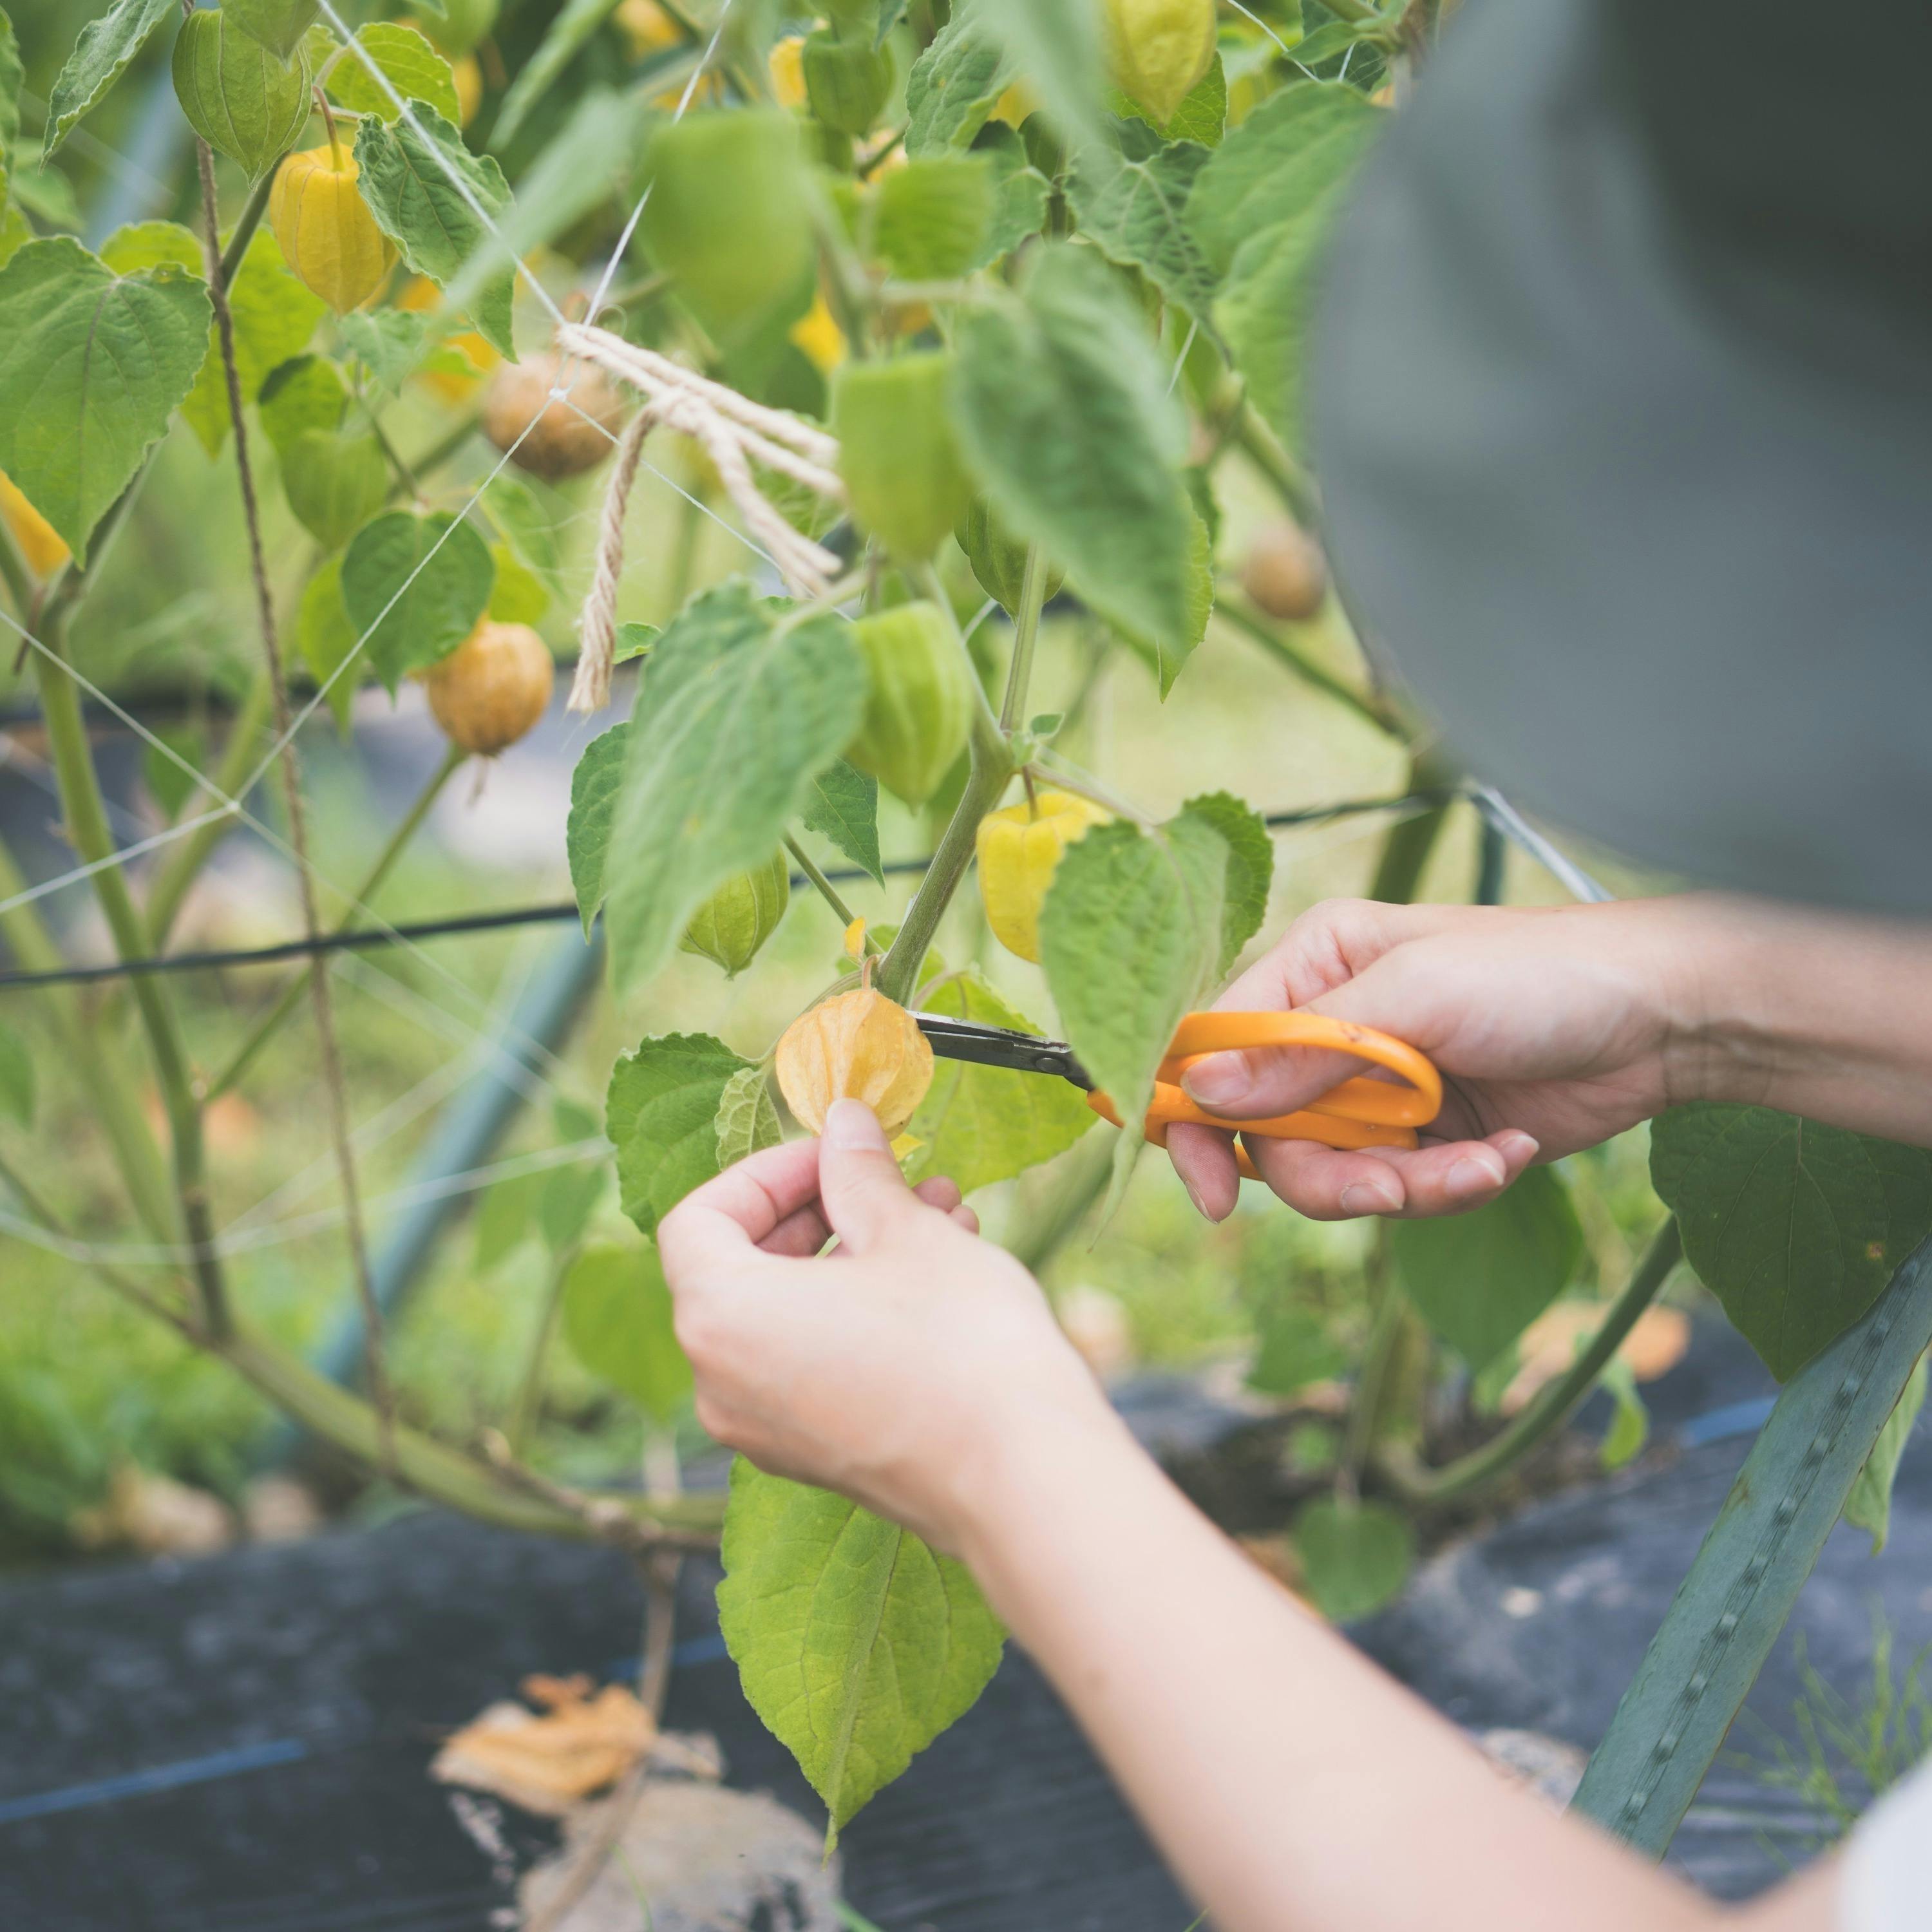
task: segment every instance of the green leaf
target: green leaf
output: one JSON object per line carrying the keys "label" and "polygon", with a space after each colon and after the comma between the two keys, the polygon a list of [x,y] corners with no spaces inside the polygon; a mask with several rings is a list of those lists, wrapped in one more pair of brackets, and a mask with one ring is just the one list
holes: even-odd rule
{"label": "green leaf", "polygon": [[904,147],[909,158],[917,158],[970,146],[1018,70],[1000,38],[990,28],[977,7],[963,4],[955,8],[948,22],[914,63],[908,74],[905,93],[908,121]]}
{"label": "green leaf", "polygon": [[333,430],[339,428],[347,406],[349,394],[334,364],[317,356],[303,355],[284,362],[272,370],[262,386],[257,400],[258,415],[269,442],[285,461],[300,434],[310,429]]}
{"label": "green leaf", "polygon": [[404,383],[422,362],[432,321],[428,314],[391,308],[352,312],[340,318],[338,326],[343,346],[366,366],[377,382],[392,394],[399,393]]}
{"label": "green leaf", "polygon": [[[1195,142],[1211,148],[1220,145],[1226,131],[1228,102],[1228,80],[1221,54],[1217,51],[1206,74],[1185,97],[1165,128],[1155,128],[1169,140]],[[1108,89],[1106,103],[1108,111],[1119,116],[1137,118],[1150,127],[1156,126],[1142,105],[1117,90]]]}
{"label": "green leaf", "polygon": [[1043,250],[1021,302],[1008,301],[970,312],[959,322],[956,404],[962,443],[1003,524],[1033,535],[1077,580],[1097,611],[1121,627],[1184,658],[1192,626],[1193,515],[1178,472],[1185,436],[1179,412],[1168,392],[1168,372],[1114,273],[1090,250],[1054,244]]}
{"label": "green leaf", "polygon": [[106,11],[82,27],[74,50],[55,81],[50,97],[41,160],[43,166],[57,152],[78,121],[98,104],[162,21],[178,14],[176,0],[116,0]]}
{"label": "green leaf", "polygon": [[362,528],[350,544],[343,562],[341,582],[344,604],[358,636],[365,636],[368,662],[393,695],[406,674],[436,662],[464,640],[487,610],[494,581],[494,565],[486,543],[470,524],[445,513],[424,514],[398,509],[377,517]]}
{"label": "green leaf", "polygon": [[1178,638],[1164,646],[1126,628],[1117,628],[1116,634],[1155,674],[1163,702],[1169,694],[1179,675],[1204,638],[1214,612],[1216,591],[1213,536],[1208,524],[1194,507],[1190,492],[1190,536],[1187,560],[1187,601],[1186,626]]}
{"label": "green leaf", "polygon": [[1652,1124],[1651,1175],[1659,1196],[1678,1214],[1687,1258],[1778,1380],[1784,1381],[1869,1309],[1906,1255],[1932,1229],[1932,1154],[1762,1108],[1701,1103],[1670,1111]]}
{"label": "green leaf", "polygon": [[0,1110],[23,1130],[32,1129],[35,1113],[36,1080],[33,1060],[26,1040],[11,1027],[0,1022]]}
{"label": "green leaf", "polygon": [[868,873],[878,885],[884,886],[878,826],[878,784],[876,778],[859,771],[842,758],[814,778],[806,794],[802,815],[804,826],[827,838],[845,857]]}
{"label": "green leaf", "polygon": [[203,284],[172,266],[120,277],[73,240],[57,237],[22,245],[0,271],[0,340],[8,346],[0,362],[0,466],[85,563],[88,539],[100,518],[136,472],[191,384],[204,355],[212,310]]}
{"label": "green leaf", "polygon": [[[907,1132],[925,1144],[912,1156],[908,1177],[950,1176],[964,1193],[1010,1178],[1064,1152],[1094,1124],[1096,1118],[1079,1091],[1065,1081],[950,1060],[938,1061],[933,1084],[908,1124]],[[1037,1035],[1042,1030],[1004,1000],[976,974],[968,973],[938,986],[926,1001],[925,1011]]]}
{"label": "green leaf", "polygon": [[550,20],[541,41],[520,67],[502,103],[491,135],[491,145],[500,149],[512,140],[532,107],[547,92],[555,78],[616,6],[619,0],[568,0]]}
{"label": "green leaf", "polygon": [[1308,1309],[1290,1305],[1267,1310],[1258,1323],[1258,1347],[1246,1378],[1247,1386],[1259,1392],[1282,1396],[1292,1396],[1312,1383],[1327,1380],[1342,1373],[1349,1365],[1348,1353],[1318,1316]]}
{"label": "green leaf", "polygon": [[1599,1462],[1608,1472],[1625,1466],[1642,1451],[1649,1433],[1649,1413],[1639,1393],[1633,1369],[1620,1357],[1613,1357],[1600,1376],[1600,1385],[1610,1394],[1615,1406],[1611,1424],[1599,1448]]}
{"label": "green leaf", "polygon": [[571,803],[566,823],[566,853],[574,890],[586,939],[604,898],[604,859],[626,765],[629,725],[620,723],[595,739],[580,756],[573,773]]}
{"label": "green leaf", "polygon": [[205,736],[197,725],[163,725],[152,728],[158,742],[148,742],[143,747],[142,778],[148,792],[165,818],[172,821],[188,799],[200,789],[196,777],[206,750]]}
{"label": "green leaf", "polygon": [[317,0],[224,0],[224,9],[233,24],[284,59],[292,56],[317,19],[320,10]]}
{"label": "green leaf", "polygon": [[972,152],[988,161],[994,187],[993,204],[987,232],[972,267],[986,268],[1004,258],[1045,226],[1053,189],[1046,176],[1028,164],[1023,144],[1016,132],[1003,123],[988,123],[975,141]]}
{"label": "green leaf", "polygon": [[544,1242],[554,1256],[562,1256],[580,1239],[591,1221],[605,1187],[608,1171],[602,1160],[557,1167],[546,1174],[537,1200],[537,1222]]}
{"label": "green leaf", "polygon": [[975,1702],[997,1668],[1004,1634],[964,1567],[844,1498],[764,1473],[741,1458],[734,1464],[722,1552],[725,1576],[717,1592],[720,1629],[752,1707],[794,1757],[830,1811],[829,1844],[869,1799]]}
{"label": "green leaf", "polygon": [[1274,874],[1274,846],[1265,822],[1258,812],[1230,793],[1217,792],[1190,798],[1183,807],[1183,814],[1202,819],[1220,835],[1229,848],[1223,896],[1223,922],[1216,977],[1225,978],[1243,949],[1259,929],[1265,917]]}
{"label": "green leaf", "polygon": [[1872,1538],[1872,1556],[1881,1555],[1888,1539],[1892,1496],[1899,1462],[1926,1400],[1928,1362],[1921,1357],[1893,1413],[1883,1427],[1844,1504],[1842,1517],[1846,1523],[1868,1532]]}
{"label": "green leaf", "polygon": [[672,1300],[654,1249],[638,1244],[600,1243],[587,1246],[571,1265],[562,1286],[563,1329],[572,1349],[587,1370],[629,1397],[661,1428],[674,1424],[692,1391],[692,1368],[675,1336]]}
{"label": "green leaf", "polygon": [[994,214],[995,190],[991,160],[977,154],[945,153],[913,160],[883,174],[878,187],[872,232],[873,250],[897,278],[912,281],[950,280],[966,274],[979,260]]}
{"label": "green leaf", "polygon": [[1584,1238],[1566,1186],[1553,1168],[1535,1166],[1494,1202],[1469,1214],[1444,1219],[1397,1221],[1388,1228],[1390,1247],[1403,1288],[1431,1329],[1460,1353],[1473,1370],[1479,1371],[1520,1335],[1570,1282],[1582,1258]]}
{"label": "green leaf", "polygon": [[29,169],[15,168],[10,178],[10,192],[15,203],[44,227],[74,234],[82,225],[74,189],[65,173],[56,167],[38,165]]}
{"label": "green leaf", "polygon": [[[326,305],[288,269],[272,230],[265,224],[253,236],[228,290],[238,380],[244,404],[255,398],[272,371],[304,351]],[[219,453],[231,425],[227,391],[218,343],[212,337],[194,389],[182,405],[182,415],[211,457]]]}
{"label": "green leaf", "polygon": [[473,1266],[478,1276],[489,1276],[530,1234],[536,1198],[544,1177],[538,1173],[512,1175],[493,1184],[482,1196],[477,1209],[474,1240]]}
{"label": "green leaf", "polygon": [[1141,270],[1168,300],[1199,322],[1208,322],[1217,278],[1188,220],[1189,198],[1196,179],[1211,156],[1207,146],[1180,141],[1137,160],[1102,144],[1084,152],[1069,177],[1068,191],[1082,230],[1112,261]]}
{"label": "green leaf", "polygon": [[[460,111],[451,65],[418,28],[399,22],[378,22],[361,27],[355,38],[355,47],[380,70],[404,100],[422,102],[449,124],[458,122]],[[388,92],[378,85],[356,50],[345,50],[331,68],[326,91],[334,100],[350,110],[393,124],[400,113]]]}
{"label": "green leaf", "polygon": [[[485,220],[500,225],[511,206],[510,190],[495,160],[471,154],[456,127],[434,111],[424,108],[390,128],[372,118],[361,122],[356,144],[359,190],[379,226],[396,244],[410,268],[445,286],[488,238]],[[515,359],[511,315],[514,272],[507,268],[491,280],[472,310],[478,328],[506,358]]]}
{"label": "green leaf", "polygon": [[513,546],[520,558],[554,591],[557,588],[560,562],[555,525],[530,488],[507,474],[500,475],[489,486],[483,500],[484,511],[500,534]]}
{"label": "green leaf", "polygon": [[1373,1502],[1346,1505],[1332,1498],[1321,1498],[1305,1505],[1295,1518],[1292,1534],[1309,1594],[1324,1616],[1340,1624],[1368,1616],[1400,1594],[1414,1560],[1413,1537],[1407,1522],[1394,1510]]}
{"label": "green leaf", "polygon": [[1036,0],[971,0],[974,13],[1010,51],[1016,68],[1039,98],[1040,112],[1071,151],[1102,138],[1100,107],[1102,62],[1099,8],[1095,0],[1060,0],[1060,4],[1043,6]]}
{"label": "green leaf", "polygon": [[550,594],[542,580],[523,562],[508,542],[500,542],[490,547],[496,572],[488,610],[488,616],[496,622],[534,626],[540,622],[549,608]]}
{"label": "green leaf", "polygon": [[1201,172],[1190,202],[1190,220],[1210,263],[1224,271],[1221,292],[1214,306],[1214,320],[1262,412],[1292,446],[1300,440],[1300,381],[1306,334],[1314,296],[1312,270],[1346,184],[1381,126],[1382,116],[1352,88],[1312,82],[1286,88],[1262,105],[1228,140]]}
{"label": "green leaf", "polygon": [[127,224],[113,231],[99,250],[100,260],[118,275],[129,275],[147,269],[171,264],[199,276],[205,260],[201,240],[180,224],[160,219]]}
{"label": "green leaf", "polygon": [[1060,857],[1041,912],[1042,962],[1068,1040],[1083,1065],[1130,1126],[1138,1125],[1150,1101],[1155,1072],[1180,1022],[1214,981],[1221,943],[1228,846],[1204,818],[1184,815],[1151,835],[1121,820],[1090,830]]}
{"label": "green leaf", "polygon": [[616,1147],[621,1207],[645,1234],[654,1235],[659,1220],[684,1196],[719,1172],[717,1119],[726,1088],[734,1076],[752,1066],[710,1035],[647,1036],[632,1055],[619,1058],[614,1069],[607,1096],[606,1132]]}
{"label": "green leaf", "polygon": [[305,586],[296,618],[296,644],[302,659],[319,688],[326,687],[326,700],[340,734],[346,738],[350,731],[353,705],[358,680],[352,670],[335,677],[336,670],[355,654],[358,634],[345,607],[341,586],[342,558],[332,555],[319,566]]}
{"label": "green leaf", "polygon": [[782,618],[741,583],[712,590],[688,604],[653,648],[641,680],[603,874],[614,980],[620,989],[637,985],[662,964],[700,904],[728,876],[766,863],[809,796],[812,781],[852,739],[862,717],[867,686],[863,659],[844,620],[830,615]]}
{"label": "green leaf", "polygon": [[0,205],[0,266],[4,266],[22,246],[35,238],[35,232],[25,218],[18,206],[10,202]]}
{"label": "green leaf", "polygon": [[733,1076],[723,1088],[715,1121],[717,1159],[720,1171],[758,1150],[778,1144],[782,1131],[770,1091],[768,1076],[763,1066],[752,1066]]}
{"label": "green leaf", "polygon": [[0,10],[0,206],[6,202],[20,131],[19,96],[25,80],[24,70],[12,25],[4,10]]}
{"label": "green leaf", "polygon": [[626,621],[618,626],[613,651],[614,665],[646,658],[655,648],[663,633],[661,627],[638,621]]}

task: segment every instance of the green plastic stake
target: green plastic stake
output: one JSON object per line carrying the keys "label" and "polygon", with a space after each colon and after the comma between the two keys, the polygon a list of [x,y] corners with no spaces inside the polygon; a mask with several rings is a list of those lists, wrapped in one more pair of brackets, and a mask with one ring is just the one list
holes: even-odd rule
{"label": "green plastic stake", "polygon": [[1795,1376],[1783,1391],[1588,1766],[1574,1807],[1637,1850],[1660,1858],[1667,1849],[1838,1519],[1847,1496],[1921,1355],[1932,1342],[1932,1240],[1914,1250],[1868,1312]]}

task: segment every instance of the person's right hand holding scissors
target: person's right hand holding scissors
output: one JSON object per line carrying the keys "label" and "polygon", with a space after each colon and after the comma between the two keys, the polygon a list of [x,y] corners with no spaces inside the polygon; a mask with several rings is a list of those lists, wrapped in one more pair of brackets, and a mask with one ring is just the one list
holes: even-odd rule
{"label": "person's right hand holding scissors", "polygon": [[[1312,1219],[1454,1214],[1486,1204],[1530,1166],[1600,1142],[1673,1105],[1696,1099],[1753,1101],[1923,1145],[1932,1136],[1925,1069],[1899,1042],[1932,1038],[1932,986],[1922,940],[1880,922],[1826,919],[1700,896],[1537,910],[1330,901],[1306,913],[1215,1003],[1217,1010],[1309,1010],[1382,1030],[1420,1049],[1443,1075],[1444,1104],[1417,1148],[1340,1151],[1310,1142],[1248,1138],[1250,1156],[1278,1196]],[[1234,1118],[1264,1118],[1301,1106],[1360,1066],[1334,1054],[1276,1049],[1216,1055],[1196,1064],[1182,1084],[1200,1106]],[[1232,1210],[1238,1186],[1229,1136],[1178,1124],[1168,1148],[1197,1206],[1216,1221]]]}

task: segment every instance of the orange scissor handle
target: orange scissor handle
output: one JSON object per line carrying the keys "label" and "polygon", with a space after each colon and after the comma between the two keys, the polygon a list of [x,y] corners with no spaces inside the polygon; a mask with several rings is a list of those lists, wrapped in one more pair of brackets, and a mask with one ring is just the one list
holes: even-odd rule
{"label": "orange scissor handle", "polygon": [[[1182,1122],[1203,1124],[1270,1138],[1307,1139],[1342,1149],[1416,1146],[1415,1129],[1435,1118],[1442,1100],[1441,1076],[1430,1060],[1407,1043],[1370,1028],[1311,1012],[1198,1012],[1184,1018],[1160,1066],[1144,1130],[1150,1142],[1164,1146],[1168,1126]],[[1196,1105],[1178,1083],[1190,1065],[1210,1054],[1227,1051],[1286,1047],[1334,1051],[1372,1063],[1400,1076],[1402,1084],[1355,1076],[1343,1081],[1300,1111],[1270,1118],[1240,1120],[1210,1113]],[[1106,1095],[1096,1092],[1088,1097],[1095,1111],[1119,1125],[1118,1113]],[[1244,1174],[1256,1178],[1252,1164],[1238,1143],[1237,1153]]]}

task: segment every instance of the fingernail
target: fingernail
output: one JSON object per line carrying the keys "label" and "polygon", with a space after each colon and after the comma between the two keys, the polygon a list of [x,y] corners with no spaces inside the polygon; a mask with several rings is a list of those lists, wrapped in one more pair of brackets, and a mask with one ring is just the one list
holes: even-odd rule
{"label": "fingernail", "polygon": [[835,1100],[826,1113],[823,1136],[825,1144],[839,1150],[886,1151],[889,1147],[881,1126],[872,1110],[862,1102],[847,1097]]}
{"label": "fingernail", "polygon": [[1452,1197],[1464,1200],[1499,1188],[1507,1177],[1500,1169],[1500,1161],[1495,1166],[1472,1155],[1455,1162],[1445,1178],[1445,1190]]}
{"label": "fingernail", "polygon": [[1190,1096],[1206,1106],[1224,1106],[1240,1102],[1252,1089],[1253,1081],[1247,1054],[1238,1051],[1212,1054],[1185,1072],[1180,1084]]}
{"label": "fingernail", "polygon": [[1343,1187],[1338,1202],[1345,1215],[1357,1217],[1394,1214],[1399,1210],[1402,1203],[1385,1186],[1375,1183],[1357,1182]]}
{"label": "fingernail", "polygon": [[1506,1159],[1512,1162],[1520,1161],[1526,1163],[1533,1160],[1540,1150],[1540,1143],[1534,1136],[1521,1130],[1511,1130],[1501,1137],[1504,1145],[1498,1150],[1504,1153]]}
{"label": "fingernail", "polygon": [[1191,1180],[1183,1176],[1183,1184],[1188,1196],[1196,1210],[1205,1218],[1213,1220],[1201,1196]]}

